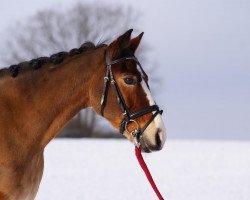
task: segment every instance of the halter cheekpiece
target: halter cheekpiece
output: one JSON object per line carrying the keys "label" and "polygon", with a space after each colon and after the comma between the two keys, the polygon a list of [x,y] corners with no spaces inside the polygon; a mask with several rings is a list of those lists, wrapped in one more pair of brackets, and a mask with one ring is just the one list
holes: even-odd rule
{"label": "halter cheekpiece", "polygon": [[[133,112],[131,113],[127,107],[121,92],[114,78],[114,76],[112,70],[112,65],[116,64],[120,62],[128,60],[132,60],[142,69],[141,65],[137,59],[136,57],[126,57],[118,59],[111,61],[108,49],[107,48],[105,53],[106,69],[106,74],[104,78],[104,82],[102,95],[101,100],[101,113],[102,117],[104,114],[104,110],[108,93],[108,86],[109,80],[113,87],[117,97],[118,102],[122,110],[124,117],[124,119],[120,125],[120,131],[123,135],[124,131],[128,132],[134,137],[135,141],[135,145],[139,147],[140,145],[140,139],[143,133],[148,126],[154,119],[158,114],[162,114],[164,110],[160,110],[157,104],[138,110],[140,111]],[[145,115],[149,113],[153,113],[153,114],[150,119],[146,122],[142,128],[139,125],[135,119]],[[129,123],[135,123],[136,127],[133,131],[129,132],[127,129],[127,127]]]}

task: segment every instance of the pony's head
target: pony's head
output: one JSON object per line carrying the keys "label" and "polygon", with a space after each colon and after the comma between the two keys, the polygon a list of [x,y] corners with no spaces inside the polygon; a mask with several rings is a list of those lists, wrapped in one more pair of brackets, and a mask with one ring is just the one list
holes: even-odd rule
{"label": "pony's head", "polygon": [[104,116],[108,121],[131,141],[141,148],[144,152],[149,152],[162,149],[166,138],[166,134],[161,115],[162,111],[158,107],[152,98],[148,83],[148,77],[141,66],[139,62],[135,57],[135,53],[140,43],[143,33],[132,39],[131,38],[132,28],[119,37],[108,46],[105,50],[105,62],[102,63],[101,69],[95,76],[95,80],[93,88],[90,92],[91,105],[96,112]]}

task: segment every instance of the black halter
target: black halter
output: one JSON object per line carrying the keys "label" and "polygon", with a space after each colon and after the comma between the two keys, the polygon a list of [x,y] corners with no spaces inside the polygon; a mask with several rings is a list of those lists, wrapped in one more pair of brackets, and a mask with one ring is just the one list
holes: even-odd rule
{"label": "black halter", "polygon": [[[162,114],[164,112],[156,105],[152,105],[140,110],[133,113],[130,113],[129,109],[127,107],[122,95],[116,82],[113,75],[111,67],[113,65],[126,60],[132,60],[136,62],[139,66],[142,70],[142,68],[139,62],[136,57],[126,57],[111,61],[110,58],[108,49],[107,49],[105,54],[106,66],[107,67],[106,74],[104,78],[104,83],[102,95],[101,100],[101,114],[103,117],[104,113],[104,108],[105,108],[108,90],[108,82],[110,81],[116,93],[117,99],[120,106],[122,110],[124,116],[124,120],[123,121],[120,125],[120,131],[123,135],[124,131],[128,131],[127,128],[128,123],[132,122],[136,124],[137,128],[131,132],[132,136],[136,139],[136,145],[140,147],[140,145],[139,141],[142,134],[148,126],[154,119],[158,114]],[[135,120],[135,119],[144,115],[153,112],[154,112],[152,116],[151,117],[141,129],[138,124]]]}

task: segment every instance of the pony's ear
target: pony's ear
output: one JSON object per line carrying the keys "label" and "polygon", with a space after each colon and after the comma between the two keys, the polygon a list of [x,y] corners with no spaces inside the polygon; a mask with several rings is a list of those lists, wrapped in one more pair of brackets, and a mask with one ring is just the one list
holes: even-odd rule
{"label": "pony's ear", "polygon": [[139,45],[141,40],[144,33],[143,31],[141,34],[140,34],[136,37],[130,40],[129,45],[129,47],[133,53],[135,52]]}
{"label": "pony's ear", "polygon": [[131,34],[133,30],[134,29],[129,29],[129,30],[124,33],[124,34],[120,36],[114,41],[109,45],[110,51],[110,55],[112,59],[118,58],[119,56],[125,48],[129,46],[130,38],[131,38]]}

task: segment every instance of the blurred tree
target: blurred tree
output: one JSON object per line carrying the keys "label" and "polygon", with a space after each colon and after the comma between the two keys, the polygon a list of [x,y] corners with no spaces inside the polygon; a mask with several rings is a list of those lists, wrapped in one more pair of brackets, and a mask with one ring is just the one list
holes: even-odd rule
{"label": "blurred tree", "polygon": [[89,41],[96,43],[106,41],[110,41],[113,37],[118,35],[130,28],[138,21],[138,17],[132,8],[121,6],[111,7],[104,4],[88,4],[78,3],[68,9],[62,9],[54,8],[40,11],[23,22],[11,27],[8,32],[9,38],[6,42],[7,51],[1,59],[7,64],[11,64],[43,55],[47,55],[64,50],[69,50],[73,48],[78,47],[84,42]]}
{"label": "blurred tree", "polygon": [[[68,9],[60,9],[56,8],[39,11],[25,21],[14,26],[8,31],[9,39],[6,41],[4,51],[0,55],[2,55],[1,59],[8,65],[31,59],[36,57],[45,56],[61,51],[67,51],[73,48],[78,47],[85,41],[91,41],[97,43],[101,41],[110,42],[113,37],[118,35],[130,28],[135,26],[135,23],[138,22],[139,18],[138,14],[130,7],[118,6],[110,6],[103,4],[88,4],[78,3]],[[90,108],[83,111],[68,124],[65,130],[69,129],[71,130],[75,129],[75,133],[70,136],[88,136],[89,137],[95,135],[95,126],[97,122],[97,118],[94,112]],[[63,136],[69,136],[67,131],[63,131]]]}

